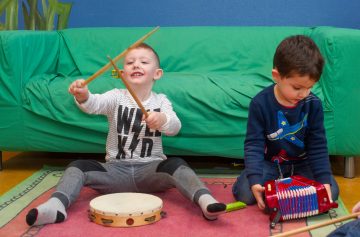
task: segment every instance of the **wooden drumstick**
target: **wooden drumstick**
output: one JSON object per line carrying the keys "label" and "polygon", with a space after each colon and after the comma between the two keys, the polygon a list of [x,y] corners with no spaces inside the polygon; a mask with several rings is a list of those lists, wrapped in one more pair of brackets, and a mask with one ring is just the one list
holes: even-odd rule
{"label": "wooden drumstick", "polygon": [[116,66],[115,62],[108,56],[107,56],[110,61],[110,64],[112,64],[114,68],[123,82],[125,86],[132,96],[141,110],[145,116],[146,119],[148,117],[148,113],[147,112],[143,106],[141,102],[138,98],[134,91],[132,89],[128,82],[122,77],[120,69]]}
{"label": "wooden drumstick", "polygon": [[[125,55],[130,48],[135,47],[140,44],[144,41],[150,36],[157,31],[160,27],[158,26],[142,37],[129,47],[113,59],[113,61],[117,62],[120,59]],[[86,80],[85,79],[84,86],[91,82],[93,80],[98,76],[105,72],[105,71],[111,67],[111,63],[110,62],[108,63],[100,69],[87,79]]]}
{"label": "wooden drumstick", "polygon": [[328,225],[332,224],[346,220],[350,219],[355,218],[360,215],[360,212],[356,212],[349,215],[327,221],[313,225],[304,227],[297,229],[289,231],[272,236],[273,237],[281,237],[292,236],[296,234],[304,232],[318,228]]}

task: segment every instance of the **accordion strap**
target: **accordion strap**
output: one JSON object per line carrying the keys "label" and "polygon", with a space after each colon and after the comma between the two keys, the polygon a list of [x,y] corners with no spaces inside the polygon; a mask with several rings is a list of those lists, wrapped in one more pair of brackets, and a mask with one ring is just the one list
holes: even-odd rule
{"label": "accordion strap", "polygon": [[[281,167],[280,163],[278,162],[276,162],[279,174],[279,178],[277,179],[283,179],[284,177]],[[291,169],[290,176],[293,176],[294,174],[294,164],[291,164]]]}

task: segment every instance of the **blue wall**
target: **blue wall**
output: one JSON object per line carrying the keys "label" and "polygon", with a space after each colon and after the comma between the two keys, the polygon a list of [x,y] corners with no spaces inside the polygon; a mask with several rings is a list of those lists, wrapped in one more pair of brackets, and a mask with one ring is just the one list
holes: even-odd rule
{"label": "blue wall", "polygon": [[69,27],[89,27],[108,26],[112,27],[119,26],[208,26],[257,26],[261,25],[282,26],[332,26],[348,28],[356,28],[360,29],[360,0],[348,0],[344,1],[340,0],[136,0],[59,0],[65,2],[74,2],[70,18]]}

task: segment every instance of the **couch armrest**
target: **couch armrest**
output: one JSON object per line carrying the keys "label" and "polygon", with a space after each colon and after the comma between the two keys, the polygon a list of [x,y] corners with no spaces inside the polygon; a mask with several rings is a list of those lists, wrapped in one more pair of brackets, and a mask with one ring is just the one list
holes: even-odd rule
{"label": "couch armrest", "polygon": [[0,31],[0,96],[0,130],[2,134],[11,134],[6,136],[0,136],[0,148],[3,149],[1,145],[6,144],[11,140],[11,145],[6,145],[6,149],[19,148],[27,149],[23,146],[25,137],[18,135],[22,133],[23,128],[22,111],[22,93],[23,89],[32,76],[46,73],[55,72],[57,67],[57,60],[59,49],[59,37],[57,32],[14,31]]}
{"label": "couch armrest", "polygon": [[311,36],[319,46],[325,58],[326,62],[322,77],[320,81],[324,95],[325,103],[324,107],[328,107],[332,112],[332,123],[325,124],[327,130],[327,134],[330,154],[346,155],[348,156],[355,155],[359,155],[358,151],[360,146],[359,132],[360,128],[360,110],[357,109],[360,103],[360,67],[360,30],[328,27],[318,27],[313,30]]}

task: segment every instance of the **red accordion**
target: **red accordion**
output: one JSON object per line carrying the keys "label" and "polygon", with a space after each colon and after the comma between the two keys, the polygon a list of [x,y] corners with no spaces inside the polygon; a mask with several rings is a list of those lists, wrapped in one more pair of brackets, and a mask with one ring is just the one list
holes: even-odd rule
{"label": "red accordion", "polygon": [[265,182],[265,201],[271,213],[270,214],[271,227],[274,228],[277,222],[285,220],[296,219],[315,215],[326,212],[332,208],[337,208],[338,204],[334,202],[330,202],[330,200],[324,185],[320,183],[301,176],[290,176],[292,177],[271,181]]}

